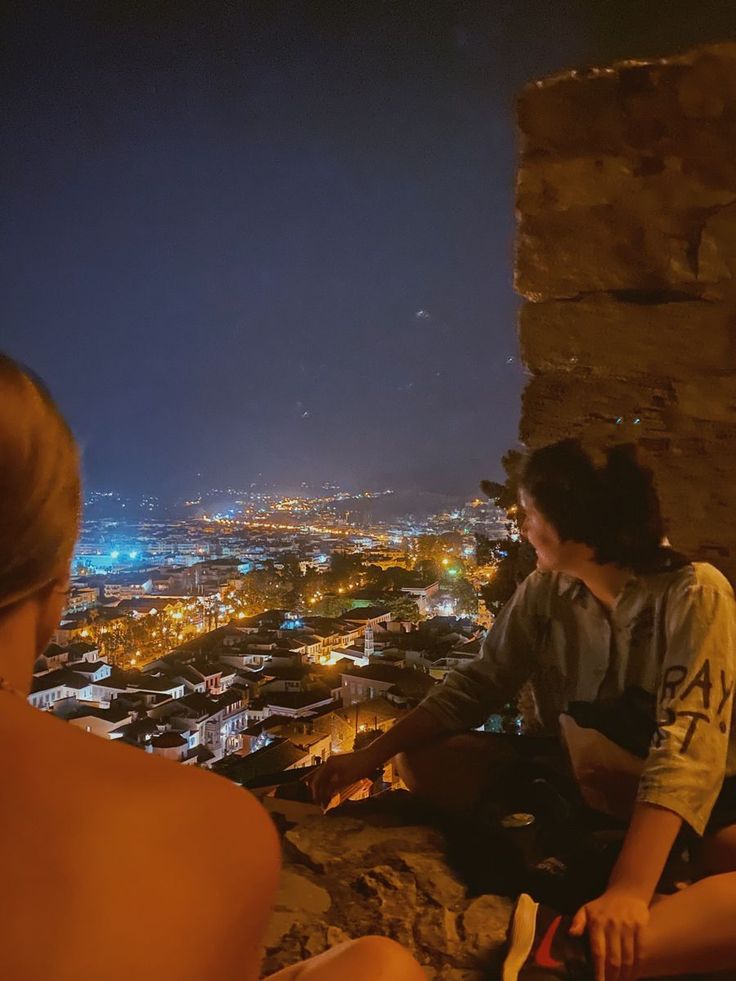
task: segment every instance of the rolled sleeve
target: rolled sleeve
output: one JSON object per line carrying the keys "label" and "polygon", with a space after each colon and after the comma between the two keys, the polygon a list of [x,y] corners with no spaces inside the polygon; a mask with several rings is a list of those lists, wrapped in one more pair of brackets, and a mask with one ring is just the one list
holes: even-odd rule
{"label": "rolled sleeve", "polygon": [[490,714],[499,710],[518,694],[519,690],[531,674],[535,647],[535,629],[542,574],[534,572],[522,583],[496,619],[486,636],[478,656],[471,662],[449,672],[443,683],[435,688],[421,703],[421,707],[427,710],[449,731],[461,731],[475,728],[484,723]]}
{"label": "rolled sleeve", "polygon": [[696,583],[687,585],[670,598],[665,619],[667,654],[663,664],[658,693],[658,725],[639,785],[637,800],[667,808],[680,816],[699,835],[703,834],[724,779],[732,717],[736,633],[734,599],[724,579],[724,588]]}

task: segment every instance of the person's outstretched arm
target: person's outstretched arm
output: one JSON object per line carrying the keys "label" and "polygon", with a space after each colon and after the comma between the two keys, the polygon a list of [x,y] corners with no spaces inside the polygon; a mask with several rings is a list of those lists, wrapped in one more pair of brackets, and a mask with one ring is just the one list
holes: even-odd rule
{"label": "person's outstretched arm", "polygon": [[446,731],[442,723],[420,705],[408,713],[386,732],[362,749],[350,753],[340,754],[329,757],[326,763],[312,771],[306,778],[315,801],[325,808],[340,790],[360,779],[369,776],[397,754],[426,744]]}
{"label": "person's outstretched arm", "polygon": [[356,780],[369,775],[397,754],[418,748],[445,734],[470,730],[482,724],[492,712],[499,710],[513,698],[530,675],[535,653],[540,594],[548,580],[533,572],[520,586],[496,619],[484,640],[479,656],[469,663],[450,672],[442,685],[436,686],[418,706],[367,747],[352,753],[332,756],[306,778],[315,800],[325,807],[337,792]]}

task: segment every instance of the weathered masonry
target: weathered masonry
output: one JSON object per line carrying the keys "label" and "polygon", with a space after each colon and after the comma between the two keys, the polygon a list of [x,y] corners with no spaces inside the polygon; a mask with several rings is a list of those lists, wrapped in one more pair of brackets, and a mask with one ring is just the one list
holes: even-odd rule
{"label": "weathered masonry", "polygon": [[530,448],[573,434],[593,447],[621,441],[637,441],[656,472],[673,544],[694,557],[708,559],[736,580],[736,84],[736,43],[707,46],[664,60],[623,62],[608,68],[563,73],[528,85],[519,98],[521,157],[517,189],[518,226],[515,286],[524,299],[520,317],[521,354],[532,375],[524,394],[520,437]]}

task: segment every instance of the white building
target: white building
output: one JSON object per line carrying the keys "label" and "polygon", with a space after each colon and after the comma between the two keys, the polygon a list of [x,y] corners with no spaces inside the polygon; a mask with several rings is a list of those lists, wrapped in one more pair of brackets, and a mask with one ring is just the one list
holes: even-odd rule
{"label": "white building", "polygon": [[434,582],[426,585],[413,587],[402,587],[401,592],[406,594],[417,603],[420,614],[425,615],[430,608],[435,598],[439,592],[439,581]]}

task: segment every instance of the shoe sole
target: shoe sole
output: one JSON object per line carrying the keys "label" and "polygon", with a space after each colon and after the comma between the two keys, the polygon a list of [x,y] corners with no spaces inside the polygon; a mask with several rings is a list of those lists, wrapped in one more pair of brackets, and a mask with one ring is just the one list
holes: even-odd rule
{"label": "shoe sole", "polygon": [[516,905],[510,927],[509,936],[509,949],[502,968],[502,981],[517,981],[521,969],[530,954],[534,942],[538,905],[528,894],[521,894]]}

